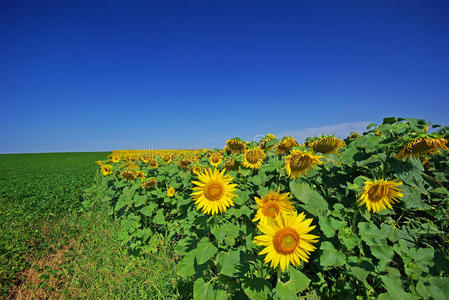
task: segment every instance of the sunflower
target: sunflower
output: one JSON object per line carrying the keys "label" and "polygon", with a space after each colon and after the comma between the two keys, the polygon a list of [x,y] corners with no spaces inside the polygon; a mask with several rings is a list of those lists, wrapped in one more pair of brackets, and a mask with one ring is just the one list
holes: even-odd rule
{"label": "sunflower", "polygon": [[225,151],[229,152],[232,154],[241,154],[245,151],[246,147],[246,145],[241,139],[237,138],[232,138],[226,142]]}
{"label": "sunflower", "polygon": [[356,139],[359,135],[360,134],[354,132],[352,133],[347,137],[350,139]]}
{"label": "sunflower", "polygon": [[288,268],[291,262],[293,266],[298,266],[301,260],[308,263],[309,254],[317,248],[311,244],[317,242],[319,237],[308,233],[317,226],[310,226],[313,218],[305,219],[304,213],[298,214],[294,212],[289,215],[281,214],[277,217],[273,219],[269,218],[266,222],[259,223],[258,228],[263,234],[255,237],[254,244],[266,247],[258,255],[267,254],[264,259],[265,264],[270,262],[270,268],[276,268],[279,264],[282,271]]}
{"label": "sunflower", "polygon": [[154,157],[148,157],[148,158],[147,162],[146,162],[149,167],[154,168],[158,168],[158,164],[156,158]]}
{"label": "sunflower", "polygon": [[308,152],[304,152],[297,150],[293,150],[290,155],[286,157],[285,167],[288,175],[293,178],[298,178],[300,173],[303,175],[307,173],[305,172],[312,169],[314,165],[320,164],[323,162],[319,160],[322,156],[318,155]]}
{"label": "sunflower", "polygon": [[278,145],[276,151],[279,154],[287,154],[291,149],[292,148],[298,146],[298,144],[294,138],[292,137],[283,137],[283,138],[279,144]]}
{"label": "sunflower", "polygon": [[169,197],[173,197],[175,194],[175,189],[173,187],[169,187],[167,190],[167,196]]}
{"label": "sunflower", "polygon": [[336,153],[344,144],[344,142],[337,138],[331,137],[323,137],[319,138],[314,141],[307,144],[312,150],[315,153],[321,153],[325,154]]}
{"label": "sunflower", "polygon": [[140,161],[146,163],[148,163],[150,157],[148,156],[150,155],[140,155],[139,158]]}
{"label": "sunflower", "polygon": [[165,154],[161,157],[167,164],[169,163],[173,160],[174,156],[173,154]]}
{"label": "sunflower", "polygon": [[105,165],[101,165],[101,171],[104,176],[106,176],[110,174],[112,174],[112,166],[107,164]]}
{"label": "sunflower", "polygon": [[129,170],[124,170],[126,171],[123,171],[121,175],[122,175],[123,178],[127,180],[134,179],[134,174],[133,172]]}
{"label": "sunflower", "polygon": [[95,164],[98,164],[96,165],[101,166],[105,164],[105,162],[100,160],[96,161]]}
{"label": "sunflower", "polygon": [[267,143],[272,140],[276,138],[273,134],[268,134],[260,141],[258,146],[265,151],[267,151],[274,147],[274,145],[272,145],[268,147],[266,147]]}
{"label": "sunflower", "polygon": [[113,164],[114,163],[118,163],[120,160],[120,156],[113,156],[112,159]]}
{"label": "sunflower", "polygon": [[403,197],[403,195],[397,187],[403,184],[399,181],[386,181],[381,179],[379,180],[367,180],[364,185],[364,191],[359,199],[359,206],[366,205],[368,211],[378,212],[388,208],[392,209],[391,203],[399,202],[398,198]]}
{"label": "sunflower", "polygon": [[231,157],[223,165],[226,171],[237,170],[239,166],[239,162],[235,159]]}
{"label": "sunflower", "polygon": [[210,155],[209,160],[210,165],[214,167],[218,167],[223,160],[222,154],[219,152],[215,152]]}
{"label": "sunflower", "polygon": [[242,165],[247,168],[256,169],[262,166],[264,160],[266,156],[265,152],[259,148],[255,148],[253,149],[249,149],[244,152]]}
{"label": "sunflower", "polygon": [[194,175],[199,175],[200,173],[204,173],[205,169],[204,167],[200,166],[192,166],[190,169],[191,174]]}
{"label": "sunflower", "polygon": [[132,162],[128,162],[130,163],[127,163],[123,166],[126,168],[130,170],[138,169],[139,167],[136,163]]}
{"label": "sunflower", "polygon": [[147,189],[155,188],[157,186],[158,182],[156,178],[152,178],[150,179],[145,181],[141,183],[141,187],[144,189],[149,190]]}
{"label": "sunflower", "polygon": [[428,154],[430,155],[438,153],[440,149],[449,150],[446,145],[447,144],[447,140],[443,138],[419,137],[407,143],[402,149],[395,157],[397,159],[408,158],[408,160],[411,156],[416,158],[421,154]]}
{"label": "sunflower", "polygon": [[233,206],[234,204],[232,200],[236,195],[234,192],[237,185],[229,183],[234,179],[229,175],[224,175],[225,169],[220,172],[216,169],[213,170],[209,168],[198,176],[198,181],[192,181],[193,184],[197,185],[196,187],[192,188],[193,192],[191,195],[198,206],[196,210],[202,209],[203,214],[212,214],[212,215],[226,211],[228,206]]}
{"label": "sunflower", "polygon": [[280,194],[280,188],[275,192],[272,190],[266,195],[261,198],[255,197],[255,200],[257,204],[257,213],[252,221],[255,222],[259,220],[264,220],[267,218],[276,218],[280,213],[289,214],[293,212],[294,208],[292,202],[288,199],[290,199],[289,193]]}
{"label": "sunflower", "polygon": [[187,158],[183,158],[178,161],[178,165],[181,169],[186,170],[189,166],[189,165],[193,163],[193,161],[191,159]]}

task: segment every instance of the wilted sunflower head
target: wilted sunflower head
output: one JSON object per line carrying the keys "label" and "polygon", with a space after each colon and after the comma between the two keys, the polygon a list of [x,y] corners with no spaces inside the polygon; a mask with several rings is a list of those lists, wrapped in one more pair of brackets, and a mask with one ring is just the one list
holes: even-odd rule
{"label": "wilted sunflower head", "polygon": [[101,171],[104,176],[106,176],[110,174],[112,174],[112,166],[107,164],[103,165],[101,165]]}
{"label": "wilted sunflower head", "polygon": [[239,164],[239,162],[235,159],[231,157],[227,160],[225,162],[223,166],[226,170],[226,171],[237,170],[238,170]]}
{"label": "wilted sunflower head", "polygon": [[123,171],[121,175],[122,175],[123,178],[127,180],[134,179],[134,174],[133,172],[129,170],[124,170],[126,171]]}
{"label": "wilted sunflower head", "polygon": [[203,173],[205,172],[205,168],[201,166],[197,166],[199,165],[190,167],[190,171],[192,175],[200,175],[198,174]]}
{"label": "wilted sunflower head", "polygon": [[333,137],[322,137],[308,143],[308,145],[312,150],[315,153],[320,153],[327,154],[334,153],[338,152],[338,149],[341,148],[344,144],[344,142],[337,138]]}
{"label": "wilted sunflower head", "polygon": [[283,138],[279,143],[277,147],[276,152],[279,154],[286,154],[292,149],[290,148],[296,147],[299,145],[293,137],[283,137]]}
{"label": "wilted sunflower head", "polygon": [[417,157],[422,154],[426,154],[430,155],[437,154],[440,149],[445,150],[449,150],[446,145],[448,141],[443,138],[419,137],[407,143],[395,157],[397,159],[407,158],[408,159],[411,157]]}
{"label": "wilted sunflower head", "polygon": [[167,163],[171,162],[173,160],[174,156],[173,154],[163,154],[161,158]]}
{"label": "wilted sunflower head", "polygon": [[223,157],[221,153],[219,152],[212,152],[209,157],[209,161],[210,165],[214,167],[218,167],[223,160]]}
{"label": "wilted sunflower head", "polygon": [[167,196],[169,197],[173,197],[175,194],[175,189],[173,187],[169,187],[167,190]]}
{"label": "wilted sunflower head", "polygon": [[273,145],[272,145],[268,147],[266,146],[268,142],[276,138],[273,134],[268,134],[259,142],[258,146],[265,151],[266,151],[273,148],[275,146]]}
{"label": "wilted sunflower head", "polygon": [[265,152],[259,148],[252,148],[254,149],[249,149],[244,152],[242,165],[247,168],[256,169],[262,166],[264,160],[266,156]]}
{"label": "wilted sunflower head", "polygon": [[258,227],[262,234],[254,238],[254,244],[265,247],[259,253],[260,256],[265,254],[264,263],[270,263],[270,268],[276,268],[279,264],[282,271],[288,268],[290,263],[294,266],[298,266],[301,261],[308,262],[309,254],[317,248],[311,244],[317,242],[319,237],[308,233],[317,226],[310,226],[313,220],[312,218],[306,219],[304,213],[298,214],[294,212],[287,215],[281,213],[275,218],[269,218],[264,222],[260,222]]}
{"label": "wilted sunflower head", "polygon": [[272,190],[266,195],[261,198],[255,197],[255,200],[257,204],[257,211],[255,216],[253,222],[265,220],[267,218],[276,218],[280,213],[289,214],[295,211],[292,202],[288,199],[290,199],[289,193],[280,193],[280,188],[275,192]]}
{"label": "wilted sunflower head", "polygon": [[178,165],[181,169],[186,170],[189,166],[189,165],[193,163],[193,161],[191,159],[187,158],[183,158],[178,161]]}
{"label": "wilted sunflower head", "polygon": [[393,180],[394,181],[386,181],[381,179],[379,180],[366,180],[364,187],[364,191],[359,200],[359,206],[366,205],[368,211],[378,212],[388,208],[392,209],[391,203],[399,202],[398,198],[402,197],[403,195],[397,187],[398,186],[402,185],[402,182]]}
{"label": "wilted sunflower head", "polygon": [[234,192],[237,185],[229,183],[234,179],[229,175],[225,175],[223,169],[220,173],[217,169],[206,169],[206,171],[198,176],[198,181],[192,181],[196,186],[192,188],[193,192],[191,195],[198,206],[196,210],[202,209],[203,214],[212,214],[212,215],[226,211],[229,206],[233,206],[234,204],[232,199],[237,195]]}
{"label": "wilted sunflower head", "polygon": [[147,165],[152,168],[157,168],[158,166],[158,165],[157,161],[155,157],[148,157]]}
{"label": "wilted sunflower head", "polygon": [[158,182],[156,178],[152,178],[150,179],[149,179],[141,183],[141,187],[144,189],[148,190],[149,189],[155,188],[157,186]]}
{"label": "wilted sunflower head", "polygon": [[244,152],[246,148],[246,144],[239,138],[232,138],[226,142],[225,151],[229,152],[232,154],[240,154]]}
{"label": "wilted sunflower head", "polygon": [[359,135],[360,134],[354,132],[350,134],[348,138],[350,139],[354,139],[358,137]]}
{"label": "wilted sunflower head", "polygon": [[288,175],[293,178],[298,178],[300,174],[305,175],[307,170],[312,170],[313,166],[317,165],[323,162],[319,159],[323,157],[309,152],[304,152],[297,150],[292,150],[291,154],[286,157],[285,168]]}

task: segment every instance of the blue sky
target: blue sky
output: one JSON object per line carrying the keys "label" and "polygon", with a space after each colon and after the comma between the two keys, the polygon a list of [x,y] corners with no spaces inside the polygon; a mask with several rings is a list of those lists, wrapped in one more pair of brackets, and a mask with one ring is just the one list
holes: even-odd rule
{"label": "blue sky", "polygon": [[0,153],[23,152],[94,151],[118,149],[146,149],[150,143],[156,148],[222,147],[227,138],[238,136],[247,140],[264,133],[304,135],[309,132],[326,131],[344,134],[349,130],[362,130],[369,122],[380,123],[383,117],[394,116],[423,118],[433,123],[449,125],[449,5],[447,1],[189,1],[5,1],[0,1],[0,99],[2,106],[0,122]]}

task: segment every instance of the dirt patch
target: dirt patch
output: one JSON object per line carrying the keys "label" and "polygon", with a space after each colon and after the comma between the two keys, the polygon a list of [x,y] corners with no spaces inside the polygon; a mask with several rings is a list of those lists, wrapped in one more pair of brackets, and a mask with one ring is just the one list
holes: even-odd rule
{"label": "dirt patch", "polygon": [[63,291],[66,286],[66,273],[62,266],[68,259],[66,255],[70,248],[75,244],[75,240],[70,240],[64,247],[40,259],[31,266],[28,270],[21,272],[18,276],[20,279],[19,283],[10,289],[7,299],[64,299],[67,295]]}

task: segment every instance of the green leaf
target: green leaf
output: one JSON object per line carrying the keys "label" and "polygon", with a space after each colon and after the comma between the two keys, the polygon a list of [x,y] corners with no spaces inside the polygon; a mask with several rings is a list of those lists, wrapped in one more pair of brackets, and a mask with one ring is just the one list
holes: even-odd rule
{"label": "green leaf", "polygon": [[319,221],[320,229],[322,230],[326,237],[331,237],[335,236],[336,231],[342,228],[346,225],[346,221],[340,221],[335,218],[328,216],[319,216]]}
{"label": "green leaf", "polygon": [[365,149],[367,153],[373,152],[377,150],[379,142],[383,139],[381,136],[373,135],[371,135],[367,138],[366,143],[366,147]]}
{"label": "green leaf", "polygon": [[359,151],[354,147],[350,147],[350,148],[345,149],[342,153],[340,157],[340,162],[343,164],[348,165],[352,165],[354,162],[353,156]]}
{"label": "green leaf", "polygon": [[290,181],[289,186],[291,191],[295,197],[299,200],[305,204],[302,207],[311,213],[317,216],[320,215],[325,215],[328,209],[328,204],[326,200],[315,190],[310,187],[307,183],[300,183],[297,181]]}
{"label": "green leaf", "polygon": [[236,196],[233,200],[235,204],[242,205],[246,203],[249,199],[249,195],[248,191],[244,191],[238,190],[237,192],[236,190],[237,198]]}
{"label": "green leaf", "polygon": [[160,225],[164,225],[165,224],[165,220],[164,211],[161,207],[156,213],[155,217],[153,219],[153,223]]}
{"label": "green leaf", "polygon": [[195,274],[195,265],[196,251],[192,251],[188,253],[179,261],[178,267],[177,274],[184,277],[191,276]]}
{"label": "green leaf", "polygon": [[388,117],[383,119],[383,123],[381,124],[393,124],[397,122],[396,118],[394,117]]}
{"label": "green leaf", "polygon": [[146,216],[151,216],[154,210],[157,206],[158,205],[154,203],[150,203],[150,204],[146,206],[139,210],[139,212]]}
{"label": "green leaf", "polygon": [[266,300],[270,294],[272,288],[270,282],[266,280],[258,278],[253,278],[243,277],[242,281],[242,285],[244,292],[249,298],[249,299],[260,300]]}
{"label": "green leaf", "polygon": [[321,245],[320,249],[324,251],[320,257],[320,265],[326,267],[331,266],[335,267],[336,266],[340,266],[346,263],[346,259],[344,254],[334,248],[333,244],[327,241],[326,241],[321,244]]}
{"label": "green leaf", "polygon": [[220,252],[217,256],[217,262],[219,266],[219,270],[220,274],[228,276],[233,277],[237,276],[243,268],[244,267],[240,265],[240,251],[236,250],[232,250],[228,252]]}
{"label": "green leaf", "polygon": [[214,289],[213,284],[206,282],[202,278],[198,278],[194,283],[193,288],[193,299],[204,300],[215,300],[216,298],[216,292]]}
{"label": "green leaf", "polygon": [[197,246],[197,251],[196,256],[198,264],[202,264],[209,260],[211,258],[218,252],[218,248],[210,242],[209,243],[209,238],[205,237],[200,240],[200,241]]}
{"label": "green leaf", "polygon": [[380,276],[383,283],[389,295],[394,299],[418,299],[418,297],[412,295],[405,292],[402,287],[400,280],[391,278],[392,277],[384,276]]}
{"label": "green leaf", "polygon": [[146,203],[147,199],[147,197],[148,196],[144,195],[135,194],[133,200],[134,202],[134,206],[137,207],[141,206]]}

